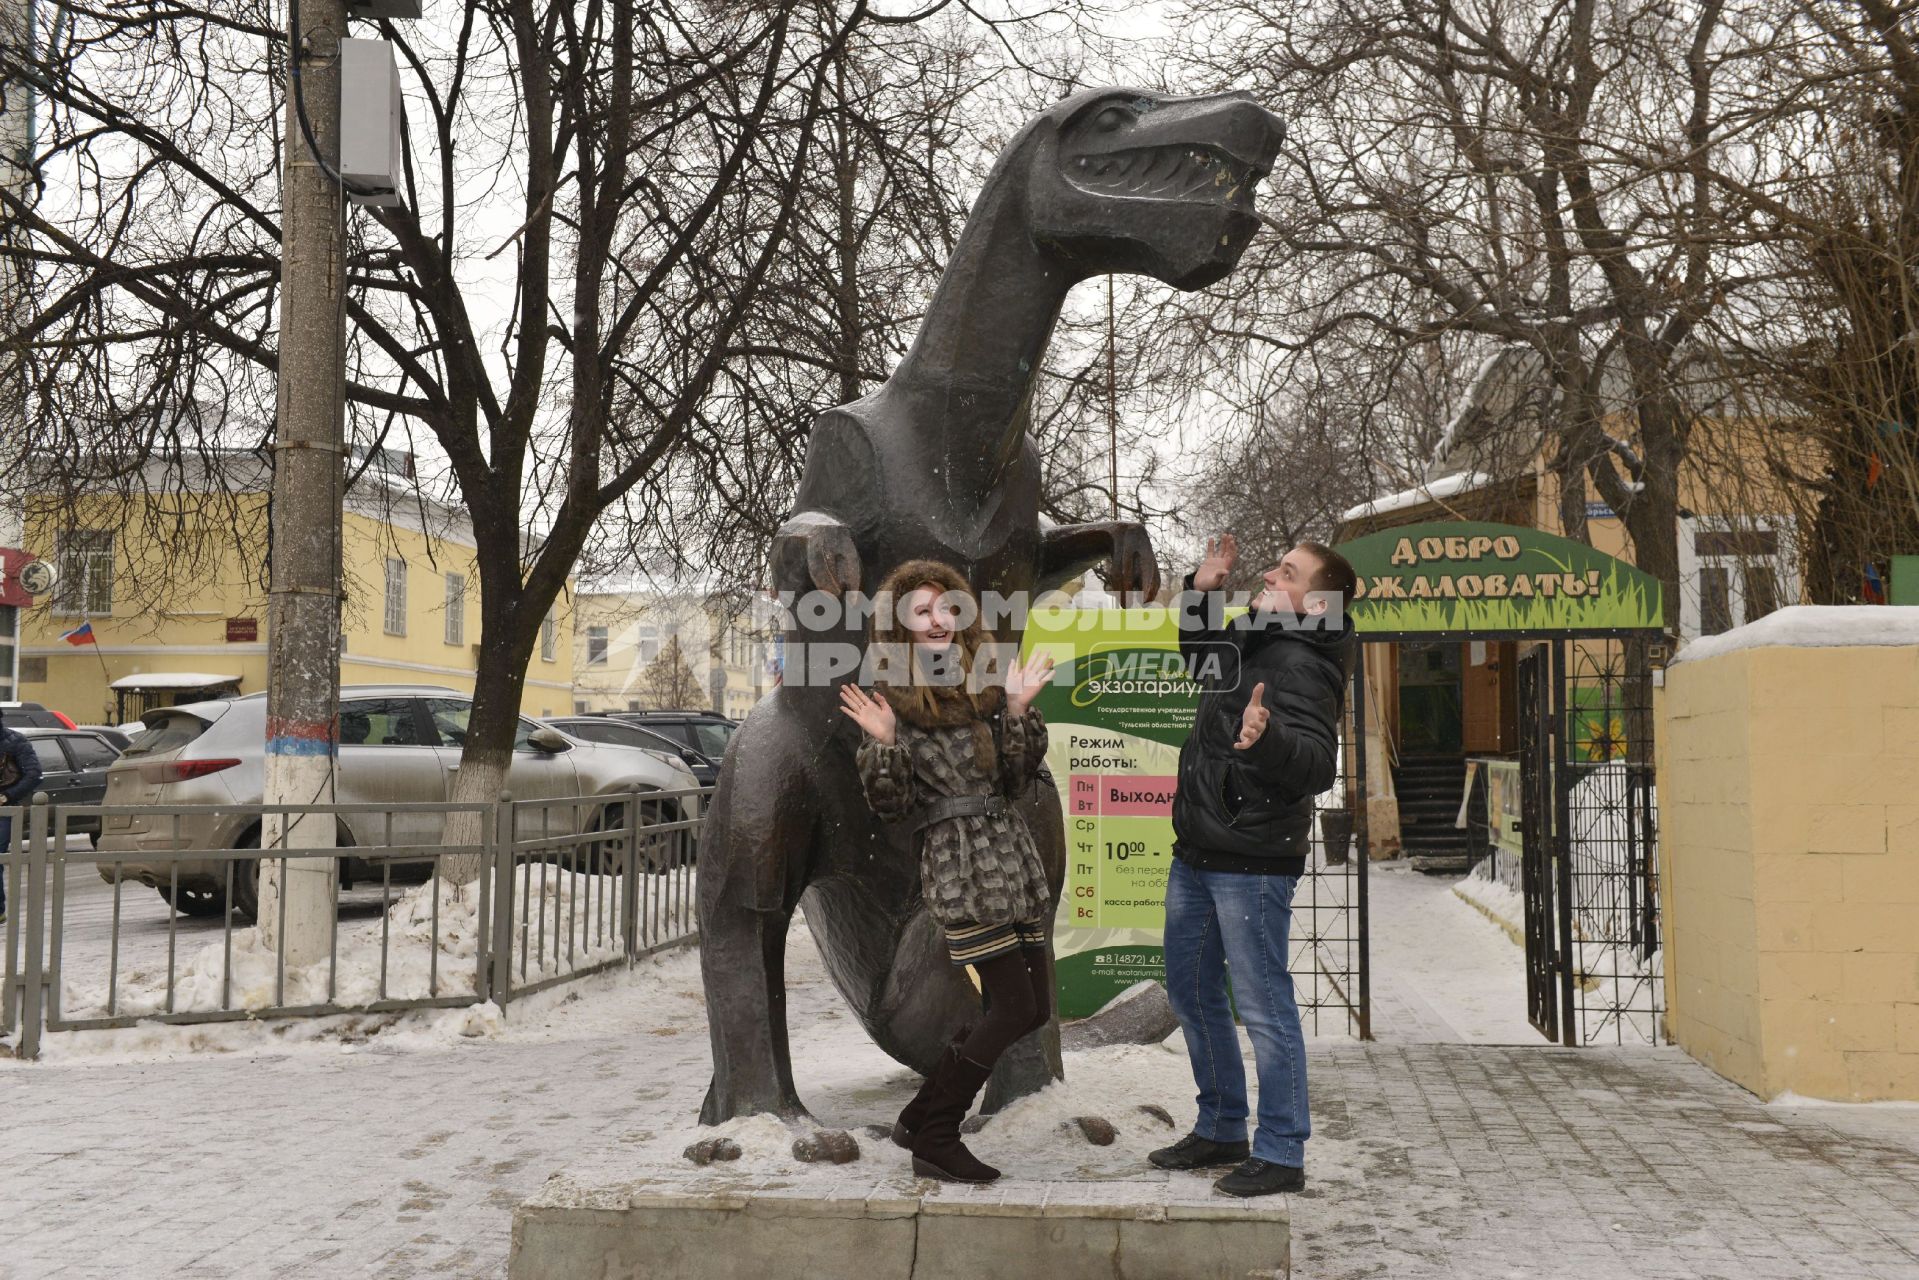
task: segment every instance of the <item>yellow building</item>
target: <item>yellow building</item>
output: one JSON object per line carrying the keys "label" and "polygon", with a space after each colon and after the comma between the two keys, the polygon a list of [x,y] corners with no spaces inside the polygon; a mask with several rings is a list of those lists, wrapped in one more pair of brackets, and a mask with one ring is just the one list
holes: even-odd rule
{"label": "yellow building", "polygon": [[[219,484],[199,464],[147,476],[143,493],[85,495],[75,504],[56,503],[49,495],[29,495],[25,549],[58,566],[55,589],[22,614],[19,696],[64,712],[79,723],[120,723],[151,707],[266,688],[269,469],[250,454],[218,460]],[[368,467],[345,503],[342,556],[345,593],[340,677],[343,684],[426,683],[471,693],[477,661],[480,622],[479,583],[471,525],[463,512],[423,498],[394,476]],[[570,619],[564,597],[547,621],[529,671],[522,707],[530,715],[561,714],[569,708],[573,660]],[[72,644],[62,637],[90,626],[92,644]]]}
{"label": "yellow building", "polygon": [[741,603],[734,595],[691,586],[661,589],[625,584],[602,584],[602,589],[585,591],[575,597],[573,709],[577,712],[672,709],[716,711],[738,720],[776,683],[771,661],[776,631],[769,607],[756,599]]}

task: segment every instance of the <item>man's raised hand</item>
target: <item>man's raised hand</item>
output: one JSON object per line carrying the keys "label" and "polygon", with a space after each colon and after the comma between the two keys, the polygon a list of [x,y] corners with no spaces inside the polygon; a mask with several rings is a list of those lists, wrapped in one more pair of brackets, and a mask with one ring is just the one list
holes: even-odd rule
{"label": "man's raised hand", "polygon": [[889,746],[895,743],[896,715],[887,701],[869,696],[855,684],[849,683],[840,687],[841,710],[855,721],[865,732],[881,743]]}
{"label": "man's raised hand", "polygon": [[1215,539],[1208,538],[1205,557],[1195,573],[1194,585],[1197,590],[1209,592],[1220,588],[1236,563],[1238,552],[1236,538],[1230,531]]}
{"label": "man's raised hand", "polygon": [[1262,681],[1254,686],[1242,718],[1239,736],[1233,746],[1238,750],[1244,750],[1252,746],[1263,734],[1270,718],[1270,713],[1263,701],[1265,685]]}

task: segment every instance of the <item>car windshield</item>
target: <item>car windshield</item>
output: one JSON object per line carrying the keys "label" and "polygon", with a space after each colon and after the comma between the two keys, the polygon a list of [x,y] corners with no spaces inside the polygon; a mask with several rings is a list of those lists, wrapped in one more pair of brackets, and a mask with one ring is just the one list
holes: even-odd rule
{"label": "car windshield", "polygon": [[207,727],[207,723],[190,714],[174,712],[166,714],[135,735],[121,758],[129,758],[177,750],[191,743]]}
{"label": "car windshield", "polygon": [[692,724],[695,743],[702,754],[716,760],[724,756],[731,735],[738,726],[731,723],[702,721]]}

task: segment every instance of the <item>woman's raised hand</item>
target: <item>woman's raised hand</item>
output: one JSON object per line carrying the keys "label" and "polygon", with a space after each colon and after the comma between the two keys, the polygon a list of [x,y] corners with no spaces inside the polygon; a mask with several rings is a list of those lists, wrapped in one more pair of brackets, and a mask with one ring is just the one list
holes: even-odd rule
{"label": "woman's raised hand", "polygon": [[840,687],[841,709],[867,733],[882,744],[891,745],[895,743],[896,717],[892,708],[885,700],[868,695],[855,684],[850,682]]}
{"label": "woman's raised hand", "polygon": [[1017,715],[1024,713],[1049,681],[1055,665],[1054,659],[1048,653],[1036,652],[1023,664],[1013,667],[1008,673],[1007,696],[1011,713]]}

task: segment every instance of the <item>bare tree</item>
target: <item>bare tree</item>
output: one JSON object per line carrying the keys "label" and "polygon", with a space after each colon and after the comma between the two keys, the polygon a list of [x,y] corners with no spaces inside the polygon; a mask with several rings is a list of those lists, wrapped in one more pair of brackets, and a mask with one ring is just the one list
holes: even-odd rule
{"label": "bare tree", "polygon": [[[720,506],[778,484],[804,447],[794,368],[823,368],[842,391],[882,369],[875,298],[911,298],[902,281],[871,278],[857,307],[821,305],[820,275],[862,259],[845,232],[922,197],[949,122],[983,69],[923,54],[930,71],[870,114],[857,52],[890,59],[920,21],[810,0],[759,6],[586,0],[547,6],[471,3],[437,22],[381,27],[400,55],[411,114],[404,206],[354,217],[349,262],[349,431],[361,444],[428,441],[450,498],[468,509],[479,546],[481,671],[455,799],[490,799],[503,779],[528,661],[546,613],[610,512],[673,541],[673,517],[704,489],[676,482],[731,475]],[[45,459],[83,476],[102,458],[263,445],[276,363],[278,64],[286,54],[273,4],[243,1],[159,6],[71,5],[41,46],[0,45],[0,77],[35,83],[48,106],[30,192],[0,192],[7,251],[33,275],[32,306],[13,336]],[[808,225],[822,173],[838,184],[837,253],[821,254]],[[911,279],[940,247],[934,237],[898,270]],[[952,202],[933,201],[913,226],[952,220]],[[215,429],[182,408],[206,401],[224,406]]]}
{"label": "bare tree", "polygon": [[[1737,298],[1716,326],[1731,382],[1741,388],[1740,408],[1759,433],[1767,502],[1790,510],[1804,531],[1808,594],[1817,603],[1852,603],[1866,597],[1866,575],[1896,554],[1919,553],[1919,291],[1911,267],[1919,257],[1919,12],[1908,4],[1789,0],[1763,16],[1776,46],[1765,75],[1750,86],[1743,107],[1755,122],[1751,144],[1715,166],[1715,180],[1759,211],[1766,285]],[[1721,469],[1738,476],[1736,460]]]}
{"label": "bare tree", "polygon": [[[1536,352],[1552,396],[1541,420],[1564,528],[1583,538],[1588,483],[1625,521],[1639,563],[1678,598],[1678,484],[1694,421],[1678,365],[1703,322],[1743,277],[1736,252],[1747,241],[1747,202],[1712,181],[1712,160],[1733,126],[1719,112],[1715,88],[1759,56],[1723,22],[1719,0],[1676,6],[1653,0],[1508,5],[1480,0],[1345,0],[1293,10],[1235,1],[1185,12],[1183,58],[1194,73],[1255,90],[1275,103],[1294,131],[1274,181],[1271,247],[1248,262],[1232,304],[1219,310],[1210,331],[1274,353],[1361,351],[1372,368],[1429,358],[1466,370],[1502,347]],[[1390,466],[1417,467],[1423,442],[1414,438],[1385,442]]]}

